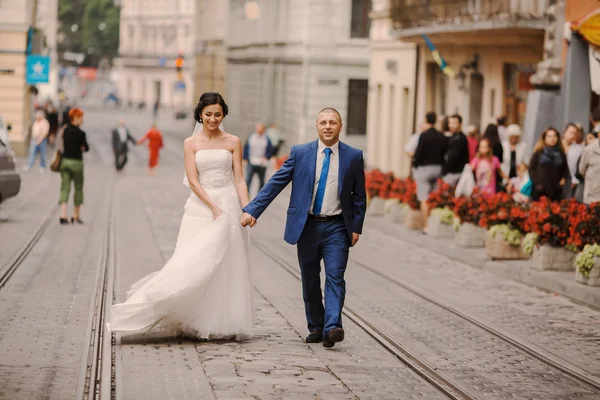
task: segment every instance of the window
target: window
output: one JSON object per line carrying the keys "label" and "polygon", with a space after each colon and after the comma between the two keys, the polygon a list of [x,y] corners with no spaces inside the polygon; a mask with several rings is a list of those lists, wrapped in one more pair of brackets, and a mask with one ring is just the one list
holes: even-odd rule
{"label": "window", "polygon": [[369,13],[371,9],[371,0],[352,0],[351,21],[351,38],[368,38],[369,36],[370,24]]}
{"label": "window", "polygon": [[350,79],[348,87],[347,128],[346,133],[349,135],[366,135],[367,115],[368,83],[368,80],[362,79]]}

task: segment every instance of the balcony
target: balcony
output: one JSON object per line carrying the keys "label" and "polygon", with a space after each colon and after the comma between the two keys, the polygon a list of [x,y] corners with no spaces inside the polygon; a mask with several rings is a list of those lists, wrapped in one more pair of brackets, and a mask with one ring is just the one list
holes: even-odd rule
{"label": "balcony", "polygon": [[405,41],[420,42],[421,34],[434,35],[444,42],[465,41],[471,41],[475,44],[487,44],[491,42],[490,37],[500,38],[511,34],[515,37],[521,35],[525,36],[532,35],[543,37],[543,32],[545,25],[544,13],[548,6],[550,0],[390,0],[390,14],[394,36]]}

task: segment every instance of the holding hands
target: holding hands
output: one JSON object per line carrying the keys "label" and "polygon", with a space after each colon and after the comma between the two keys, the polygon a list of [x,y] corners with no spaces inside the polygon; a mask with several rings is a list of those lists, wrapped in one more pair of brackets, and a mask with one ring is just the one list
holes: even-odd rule
{"label": "holding hands", "polygon": [[247,227],[248,226],[252,227],[256,225],[257,221],[254,217],[247,213],[243,213],[241,217],[241,221],[240,222],[243,227]]}

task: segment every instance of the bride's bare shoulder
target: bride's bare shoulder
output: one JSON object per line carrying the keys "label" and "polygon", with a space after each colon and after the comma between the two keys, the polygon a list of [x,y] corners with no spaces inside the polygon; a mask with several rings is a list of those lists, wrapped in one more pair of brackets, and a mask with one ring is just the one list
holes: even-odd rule
{"label": "bride's bare shoulder", "polygon": [[225,139],[227,140],[234,144],[236,144],[240,142],[240,138],[235,135],[225,132],[224,131]]}
{"label": "bride's bare shoulder", "polygon": [[194,150],[196,147],[197,140],[192,135],[184,140],[184,149],[189,149]]}

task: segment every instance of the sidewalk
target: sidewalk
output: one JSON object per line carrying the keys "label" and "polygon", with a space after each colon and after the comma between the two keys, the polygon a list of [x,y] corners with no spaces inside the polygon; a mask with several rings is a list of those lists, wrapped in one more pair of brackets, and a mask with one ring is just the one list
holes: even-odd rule
{"label": "sidewalk", "polygon": [[483,248],[470,249],[457,246],[452,239],[441,239],[422,234],[418,231],[408,229],[403,224],[395,223],[384,216],[368,216],[366,225],[371,228],[393,236],[412,244],[436,252],[441,255],[479,269],[488,271],[500,277],[533,286],[542,290],[564,296],[593,308],[600,309],[600,288],[580,284],[575,281],[575,272],[541,271],[530,269],[530,260],[508,261],[496,261],[488,259]]}

